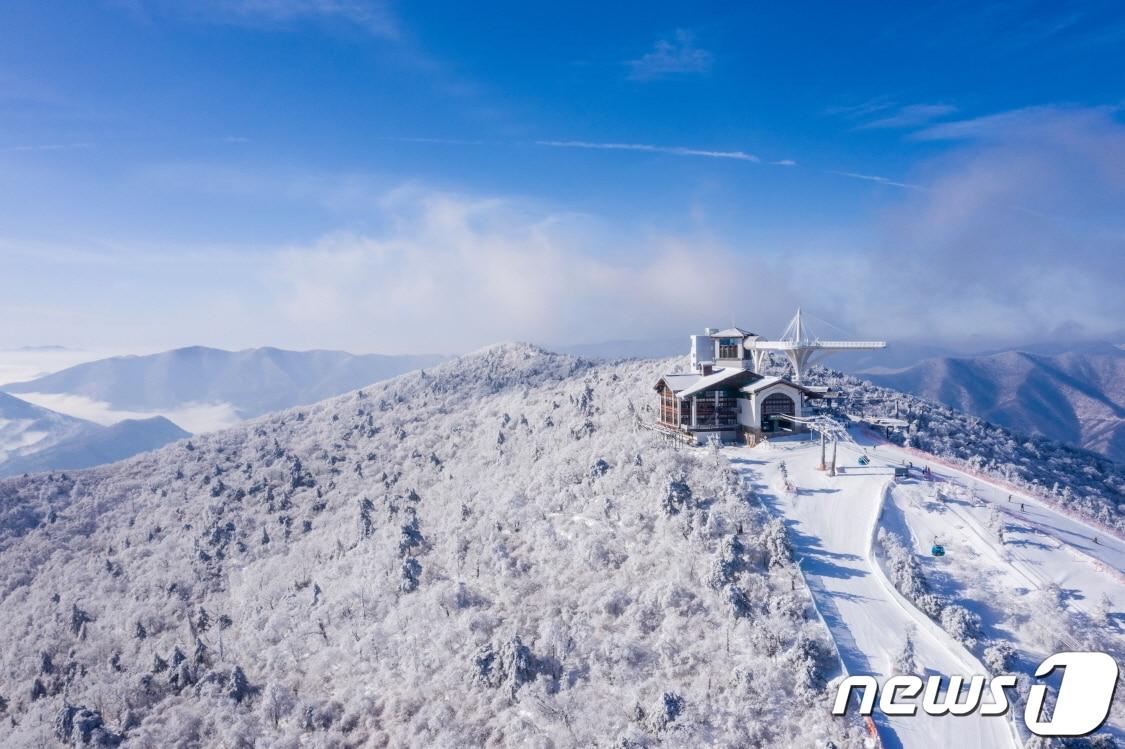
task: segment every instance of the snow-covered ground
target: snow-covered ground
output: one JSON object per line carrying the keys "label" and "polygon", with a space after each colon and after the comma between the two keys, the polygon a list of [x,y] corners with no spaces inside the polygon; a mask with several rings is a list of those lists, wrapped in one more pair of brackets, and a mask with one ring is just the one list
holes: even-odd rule
{"label": "snow-covered ground", "polygon": [[[819,608],[850,673],[873,674],[881,680],[897,672],[893,664],[911,631],[923,676],[983,673],[978,658],[895,590],[875,560],[875,535],[880,527],[899,535],[919,558],[935,592],[981,615],[983,638],[1009,642],[1016,648],[1016,670],[1027,671],[1048,653],[1052,634],[1064,642],[1073,641],[1066,627],[1044,619],[1074,614],[1092,623],[1108,608],[1118,612],[1125,600],[1120,569],[1125,568],[1125,542],[1034,499],[1007,489],[885,443],[856,432],[857,445],[840,444],[838,462],[844,472],[834,478],[819,470],[820,444],[791,437],[754,448],[734,448],[727,454],[771,509],[786,520],[789,534]],[[990,747],[1018,745],[1010,718],[966,717],[888,717],[875,713],[884,745]],[[1053,583],[1061,592],[1061,612],[1034,612]],[[911,480],[894,482],[891,465],[910,461],[915,469]],[[943,559],[929,556],[932,543],[943,543],[948,553]],[[856,460],[865,450],[873,461],[861,468]],[[923,481],[919,471],[929,464],[934,480]],[[1102,637],[1117,638],[1114,632],[1099,632]]]}

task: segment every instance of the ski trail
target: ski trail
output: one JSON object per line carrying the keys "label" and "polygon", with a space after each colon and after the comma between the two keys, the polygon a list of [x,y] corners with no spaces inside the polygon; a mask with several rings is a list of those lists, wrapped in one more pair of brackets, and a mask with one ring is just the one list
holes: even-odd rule
{"label": "ski trail", "polygon": [[[894,674],[893,661],[909,631],[915,631],[916,649],[923,676],[984,673],[983,668],[961,646],[952,647],[949,636],[897,594],[874,560],[872,545],[888,476],[886,467],[849,471],[833,479],[816,470],[820,447],[807,442],[778,442],[765,447],[732,449],[731,464],[742,472],[774,513],[784,518],[793,547],[821,614],[829,628],[849,673],[874,675],[880,681]],[[913,716],[887,716],[877,712],[875,717],[883,743],[888,747],[956,746],[961,749],[1019,746],[1005,717],[966,716],[962,717],[933,717],[920,712]],[[798,493],[783,491],[782,463]]]}
{"label": "ski trail", "polygon": [[[1125,542],[1120,537],[1034,496],[1022,493],[1005,484],[958,469],[918,451],[879,442],[875,454],[882,461],[899,465],[909,460],[917,470],[928,465],[938,485],[950,485],[972,497],[972,506],[959,507],[952,503],[948,508],[975,530],[981,527],[982,518],[970,519],[981,508],[996,509],[1014,531],[1034,535],[1039,543],[1052,548],[1038,553],[1027,547],[1005,546],[1001,561],[1026,579],[1030,577],[1037,589],[1049,584],[1080,589],[1084,596],[1070,598],[1067,606],[1093,616],[1096,602],[1103,593],[1118,607],[1125,605]],[[988,532],[981,537],[982,546],[1000,553]],[[860,436],[873,450],[875,445],[868,437]]]}

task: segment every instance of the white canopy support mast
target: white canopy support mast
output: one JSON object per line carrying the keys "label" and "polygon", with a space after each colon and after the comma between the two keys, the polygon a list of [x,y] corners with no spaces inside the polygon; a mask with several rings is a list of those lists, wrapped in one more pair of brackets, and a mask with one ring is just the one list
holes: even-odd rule
{"label": "white canopy support mast", "polygon": [[778,340],[764,340],[760,338],[748,338],[743,345],[751,354],[755,371],[760,373],[767,352],[774,351],[784,353],[792,366],[795,382],[802,382],[804,373],[808,366],[833,353],[844,351],[881,349],[886,347],[886,341],[821,340],[811,335],[804,322],[800,308]]}

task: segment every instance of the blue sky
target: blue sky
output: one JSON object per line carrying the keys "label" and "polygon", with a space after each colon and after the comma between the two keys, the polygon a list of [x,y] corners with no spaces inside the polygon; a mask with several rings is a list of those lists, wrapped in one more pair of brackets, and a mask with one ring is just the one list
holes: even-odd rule
{"label": "blue sky", "polygon": [[1015,340],[1050,336],[1121,337],[1120,259],[1125,256],[1125,8],[1116,3],[985,3],[661,4],[402,3],[358,0],[140,0],[61,2],[12,1],[0,13],[0,345],[59,343],[72,346],[274,345],[393,351],[460,350],[514,337],[552,343],[681,335],[705,324],[730,322],[777,333],[798,303],[861,335]]}

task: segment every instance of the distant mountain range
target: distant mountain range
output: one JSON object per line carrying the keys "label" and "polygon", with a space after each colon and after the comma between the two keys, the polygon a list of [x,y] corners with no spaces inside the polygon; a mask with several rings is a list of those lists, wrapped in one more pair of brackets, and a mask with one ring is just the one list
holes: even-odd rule
{"label": "distant mountain range", "polygon": [[72,470],[120,460],[138,453],[156,449],[174,441],[188,437],[188,433],[163,417],[135,420],[126,420],[111,426],[105,426],[52,411],[23,401],[0,391],[0,477],[51,470]]}
{"label": "distant mountain range", "polygon": [[289,351],[270,347],[233,351],[196,346],[143,356],[121,356],[81,364],[29,381],[0,385],[0,390],[15,394],[27,393],[76,395],[107,404],[114,410],[133,412],[166,412],[197,404],[229,404],[242,419],[280,409],[312,403],[417,369],[435,365],[446,358],[439,355],[396,356],[352,354],[340,351]]}
{"label": "distant mountain range", "polygon": [[88,422],[40,407],[0,392],[0,466],[12,457],[23,453],[38,445],[41,450],[82,433],[89,426]]}
{"label": "distant mountain range", "polygon": [[1125,351],[1112,344],[1088,344],[1057,354],[1011,351],[961,358],[946,357],[929,359],[897,371],[868,371],[860,374],[876,383],[933,400],[1019,432],[1042,435],[1103,454],[1118,461],[1125,461]]}
{"label": "distant mountain range", "polygon": [[[232,351],[202,347],[188,347],[152,355],[112,357],[77,365],[27,381],[0,385],[0,419],[0,476],[41,471],[74,469],[117,461],[189,436],[177,421],[195,431],[206,431],[272,411],[309,404],[442,361],[445,357],[434,355],[404,356],[358,355],[337,351],[289,351],[273,348]],[[194,410],[223,414],[202,428],[187,416]],[[11,395],[20,394],[41,402],[39,406]],[[69,410],[69,415],[51,409]]]}
{"label": "distant mountain range", "polygon": [[[130,456],[187,436],[183,428],[202,432],[276,410],[314,403],[412,370],[434,366],[446,357],[435,355],[402,356],[356,355],[339,351],[294,351],[266,348],[233,351],[191,346],[147,356],[119,356],[81,364],[28,381],[0,385],[0,391],[27,397],[51,408],[44,408],[0,392],[0,474],[87,466]],[[830,366],[856,372],[878,384],[919,395],[1022,433],[1039,434],[1125,461],[1125,351],[1111,344],[1084,344],[1053,355],[1049,346],[966,356],[926,357],[941,349],[921,345],[894,343],[885,350],[829,359]],[[687,338],[643,341],[618,341],[562,347],[568,353],[599,359],[664,357],[686,353]],[[186,410],[198,406],[217,407],[229,416],[223,423],[203,428],[186,418]],[[65,407],[70,400],[83,400],[102,409],[95,414]],[[107,427],[78,416],[95,418]]]}

